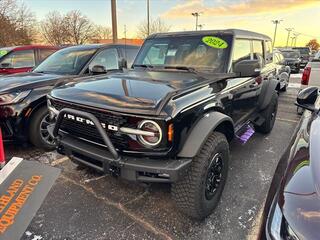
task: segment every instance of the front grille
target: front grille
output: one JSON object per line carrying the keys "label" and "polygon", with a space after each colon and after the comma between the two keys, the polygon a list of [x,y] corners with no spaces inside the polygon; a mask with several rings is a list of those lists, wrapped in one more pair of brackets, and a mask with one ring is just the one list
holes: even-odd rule
{"label": "front grille", "polygon": [[[121,127],[119,126],[123,126],[130,127],[127,117],[120,115],[116,115],[112,113],[108,112],[103,112],[95,110],[90,108],[68,103],[62,102],[55,100],[51,100],[51,104],[59,111],[64,108],[69,108],[82,111],[93,114],[101,123],[105,123],[107,125],[111,125]],[[68,119],[64,119],[61,124],[60,129],[74,136],[86,139],[100,144],[104,144],[104,143],[100,135],[94,126],[87,124]],[[107,131],[109,137],[111,141],[117,149],[121,150],[128,147],[128,136],[117,132],[111,131]]]}

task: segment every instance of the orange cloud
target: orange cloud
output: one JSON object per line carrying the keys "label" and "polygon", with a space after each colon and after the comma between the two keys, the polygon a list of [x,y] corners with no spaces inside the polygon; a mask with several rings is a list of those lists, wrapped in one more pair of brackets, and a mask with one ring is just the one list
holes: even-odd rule
{"label": "orange cloud", "polygon": [[163,14],[163,17],[170,18],[180,18],[189,17],[192,12],[203,12],[205,16],[225,16],[248,15],[252,15],[264,13],[271,13],[275,12],[292,10],[315,6],[320,6],[320,0],[250,0],[243,2],[231,4],[226,4],[219,0],[217,6],[212,6],[206,7],[202,0],[192,0],[185,3],[177,5],[169,10]]}

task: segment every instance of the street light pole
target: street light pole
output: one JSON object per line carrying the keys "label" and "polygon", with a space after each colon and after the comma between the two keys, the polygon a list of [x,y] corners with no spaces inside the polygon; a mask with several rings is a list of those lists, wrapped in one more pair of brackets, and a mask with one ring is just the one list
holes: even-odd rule
{"label": "street light pole", "polygon": [[273,46],[274,48],[276,38],[277,30],[278,23],[279,25],[281,21],[284,21],[282,20],[272,20],[272,21],[275,25],[274,37],[273,42]]}
{"label": "street light pole", "polygon": [[147,31],[149,37],[150,34],[150,0],[147,0]]}
{"label": "street light pole", "polygon": [[293,42],[294,44],[295,37],[290,37],[291,39],[291,47],[293,47]]}
{"label": "street light pole", "polygon": [[286,46],[288,48],[290,34],[293,29],[294,31],[294,28],[286,28],[286,31],[288,31],[287,39]]}
{"label": "street light pole", "polygon": [[118,38],[117,35],[117,23],[116,6],[116,0],[111,0],[111,4],[112,18],[112,29],[113,39],[113,43],[117,43]]}
{"label": "street light pole", "polygon": [[196,29],[195,29],[197,32],[198,28],[198,19],[201,13],[197,12],[195,12],[190,14],[196,18]]}

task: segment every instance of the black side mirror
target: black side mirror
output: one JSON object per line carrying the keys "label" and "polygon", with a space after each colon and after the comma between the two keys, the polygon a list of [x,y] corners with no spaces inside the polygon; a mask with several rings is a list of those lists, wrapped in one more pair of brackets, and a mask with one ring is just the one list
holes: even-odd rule
{"label": "black side mirror", "polygon": [[125,58],[121,58],[119,61],[118,66],[119,64],[119,69],[122,70],[127,68],[127,60]]}
{"label": "black side mirror", "polygon": [[103,74],[107,73],[107,71],[105,67],[100,65],[96,65],[94,66],[93,66],[90,72],[94,75]]}
{"label": "black side mirror", "polygon": [[257,77],[260,75],[261,71],[261,65],[259,61],[260,60],[242,60],[234,64],[234,72],[238,74],[239,74],[240,77]]}
{"label": "black side mirror", "polygon": [[316,87],[309,87],[305,89],[304,89],[298,94],[297,99],[296,105],[302,108],[309,110],[313,112],[317,110],[314,105],[318,97],[319,89]]}

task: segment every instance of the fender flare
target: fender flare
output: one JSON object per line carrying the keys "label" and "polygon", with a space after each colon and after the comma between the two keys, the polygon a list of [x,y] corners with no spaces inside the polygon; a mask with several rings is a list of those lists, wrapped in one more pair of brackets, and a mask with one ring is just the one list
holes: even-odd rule
{"label": "fender flare", "polygon": [[267,83],[263,84],[261,92],[261,96],[259,105],[259,109],[260,111],[265,109],[269,104],[272,98],[274,91],[276,91],[277,86],[279,83],[279,81],[274,79],[269,79]]}
{"label": "fender flare", "polygon": [[191,131],[186,140],[182,148],[178,154],[178,157],[187,158],[192,158],[197,155],[197,154],[211,133],[222,123],[226,122],[232,126],[232,132],[234,135],[234,127],[233,120],[228,116],[220,112],[209,112],[204,115],[196,124]]}

